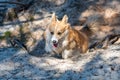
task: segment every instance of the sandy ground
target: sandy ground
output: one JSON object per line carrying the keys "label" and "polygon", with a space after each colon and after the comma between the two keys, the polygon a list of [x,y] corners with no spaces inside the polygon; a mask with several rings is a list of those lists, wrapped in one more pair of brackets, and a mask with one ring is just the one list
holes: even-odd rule
{"label": "sandy ground", "polygon": [[104,50],[97,50],[93,52],[90,52],[81,56],[81,57],[74,59],[76,60],[67,59],[65,60],[47,56],[47,55],[43,57],[32,56],[22,50],[18,50],[13,48],[1,48],[0,51],[0,80],[119,80],[120,76],[120,45],[110,45],[108,49]]}

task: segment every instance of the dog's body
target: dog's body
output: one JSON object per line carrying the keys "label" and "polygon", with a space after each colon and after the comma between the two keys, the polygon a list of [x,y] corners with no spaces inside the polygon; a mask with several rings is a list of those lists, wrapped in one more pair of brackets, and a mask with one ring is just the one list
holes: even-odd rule
{"label": "dog's body", "polygon": [[77,53],[85,53],[88,49],[88,37],[82,32],[76,30],[69,26],[71,25],[67,22],[68,20],[67,16],[65,15],[61,21],[57,20],[56,16],[54,15],[56,14],[53,14],[51,23],[48,26],[46,30],[44,35],[46,42],[45,48],[46,52],[61,54],[62,54],[62,58],[67,58]]}

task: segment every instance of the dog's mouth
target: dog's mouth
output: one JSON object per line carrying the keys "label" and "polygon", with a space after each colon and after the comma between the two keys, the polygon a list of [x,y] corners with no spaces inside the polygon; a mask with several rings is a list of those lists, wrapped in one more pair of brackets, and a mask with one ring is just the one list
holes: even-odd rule
{"label": "dog's mouth", "polygon": [[53,46],[56,47],[58,46],[58,43],[53,43]]}

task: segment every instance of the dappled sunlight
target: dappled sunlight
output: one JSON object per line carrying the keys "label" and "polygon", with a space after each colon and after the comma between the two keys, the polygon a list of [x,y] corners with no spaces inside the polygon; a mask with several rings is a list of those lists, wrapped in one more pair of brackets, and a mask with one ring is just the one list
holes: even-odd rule
{"label": "dappled sunlight", "polygon": [[14,63],[12,61],[8,62],[2,61],[4,62],[0,63],[0,71],[7,71],[14,70]]}
{"label": "dappled sunlight", "polygon": [[[29,59],[30,63],[36,65],[37,67],[41,67],[46,69],[57,70],[61,70],[59,71],[63,72],[67,70],[73,70],[78,71],[83,68],[85,68],[83,67],[93,59],[91,58],[94,58],[93,54],[94,55],[96,54],[94,53],[95,54],[90,53],[88,54],[87,54],[82,57],[80,57],[74,61],[75,60],[69,59],[64,59],[66,60],[62,59],[58,59],[53,57],[40,57],[42,58],[36,57],[32,57]],[[89,55],[91,56],[88,56]]]}
{"label": "dappled sunlight", "polygon": [[[19,80],[17,79],[24,80],[119,80],[120,78],[120,35],[117,36],[118,40],[115,38],[117,40],[115,45],[109,42],[113,40],[109,40],[107,48],[102,49],[101,47],[102,43],[101,43],[94,48],[85,54],[80,54],[80,56],[76,56],[76,55],[71,58],[67,59],[62,59],[55,56],[51,56],[51,54],[46,52],[44,48],[45,48],[45,41],[43,37],[44,32],[51,21],[51,16],[53,12],[55,12],[58,19],[61,20],[65,13],[68,17],[68,22],[70,23],[71,27],[73,27],[77,26],[76,30],[82,30],[82,28],[86,26],[90,27],[91,30],[93,30],[94,35],[91,36],[93,37],[87,36],[90,37],[90,44],[91,44],[98,41],[104,42],[104,38],[107,36],[111,38],[110,35],[113,34],[120,34],[120,1],[118,0],[112,0],[114,1],[108,0],[34,0],[34,2],[28,7],[30,8],[22,9],[20,8],[23,6],[15,7],[17,17],[15,19],[14,17],[10,20],[8,20],[8,17],[11,17],[15,15],[0,16],[0,25],[4,25],[0,27],[0,37],[4,35],[5,33],[10,31],[12,33],[12,37],[10,37],[10,41],[15,41],[15,40],[19,41],[20,44],[14,44],[14,46],[13,46],[9,43],[7,43],[8,37],[4,36],[4,40],[0,38],[0,80],[10,80],[8,79],[14,80],[12,79]],[[11,13],[15,13],[15,12],[11,12]],[[24,48],[27,47],[27,49]],[[22,0],[17,0],[20,1]]]}
{"label": "dappled sunlight", "polygon": [[[12,78],[31,79],[73,79],[77,80],[82,79],[88,79],[88,78],[92,80],[93,79],[98,79],[98,78],[102,79],[106,78],[106,76],[109,76],[113,78],[111,79],[115,79],[114,76],[110,76],[114,73],[117,75],[115,75],[118,79],[118,76],[116,76],[120,73],[115,73],[116,70],[120,71],[119,70],[120,65],[115,65],[120,63],[119,62],[117,63],[115,62],[120,60],[119,59],[118,57],[120,57],[119,51],[114,50],[120,48],[119,47],[115,47],[115,45],[111,47],[110,47],[106,50],[97,50],[93,52],[90,52],[79,57],[74,60],[70,59],[60,59],[53,57],[43,56],[45,57],[38,57],[29,55],[29,54],[22,50],[18,52],[11,57],[0,62],[0,72],[2,73],[1,77],[2,76],[6,75],[8,78]],[[110,71],[111,73],[112,74],[108,74]],[[108,75],[105,74],[105,72],[107,73]],[[113,50],[111,50],[112,48]]]}

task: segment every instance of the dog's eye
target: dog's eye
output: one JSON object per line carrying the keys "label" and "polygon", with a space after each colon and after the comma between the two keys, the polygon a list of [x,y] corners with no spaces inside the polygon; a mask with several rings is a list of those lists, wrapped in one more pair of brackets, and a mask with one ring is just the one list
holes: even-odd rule
{"label": "dog's eye", "polygon": [[51,32],[52,36],[54,33],[55,32]]}
{"label": "dog's eye", "polygon": [[58,35],[61,35],[62,33],[63,32],[58,32]]}

